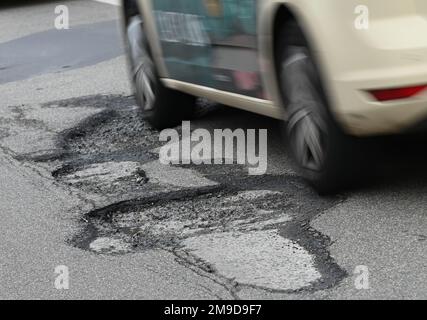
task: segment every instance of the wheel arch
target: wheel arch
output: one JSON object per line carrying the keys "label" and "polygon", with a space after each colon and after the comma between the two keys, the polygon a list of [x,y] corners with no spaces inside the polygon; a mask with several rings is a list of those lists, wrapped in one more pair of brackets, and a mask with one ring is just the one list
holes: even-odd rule
{"label": "wheel arch", "polygon": [[[280,32],[283,24],[289,21],[295,21],[311,52],[317,53],[320,49],[309,24],[305,15],[301,13],[298,7],[288,1],[281,1],[283,2],[275,3],[265,10],[262,19],[268,23],[261,23],[261,32],[263,40],[260,43],[261,55],[265,61],[270,61],[264,70],[266,87],[269,88],[269,94],[272,98],[285,112],[286,119],[286,111],[285,100],[281,93],[279,77],[280,64],[277,47],[280,42]],[[313,55],[320,77],[321,83],[329,104],[328,109],[332,108],[330,102],[328,83],[325,70],[318,54]]]}

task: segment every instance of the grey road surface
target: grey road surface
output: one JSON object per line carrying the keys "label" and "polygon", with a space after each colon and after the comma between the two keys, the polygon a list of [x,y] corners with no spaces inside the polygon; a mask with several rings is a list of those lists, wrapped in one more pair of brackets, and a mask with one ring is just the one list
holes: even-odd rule
{"label": "grey road surface", "polygon": [[[245,165],[188,165],[166,166],[159,163],[159,133],[151,128],[139,115],[130,88],[120,36],[117,30],[118,7],[93,1],[70,1],[20,1],[0,6],[0,243],[0,299],[93,299],[114,298],[149,299],[427,299],[427,182],[425,139],[386,138],[369,140],[372,171],[363,185],[330,197],[320,197],[294,173],[278,121],[201,101],[199,107],[207,113],[191,123],[193,129],[268,129],[268,170],[264,176],[250,176]],[[54,30],[55,6],[60,4],[69,6],[71,30]],[[57,289],[58,266],[65,266],[69,272],[69,290]]]}

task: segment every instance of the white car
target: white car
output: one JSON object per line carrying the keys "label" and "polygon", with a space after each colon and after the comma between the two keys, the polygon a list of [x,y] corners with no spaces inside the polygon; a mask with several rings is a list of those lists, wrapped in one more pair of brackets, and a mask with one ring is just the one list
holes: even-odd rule
{"label": "white car", "polygon": [[320,191],[331,191],[346,182],[357,154],[356,137],[403,132],[427,119],[427,1],[422,0],[175,0],[123,0],[123,21],[136,96],[142,110],[153,125],[160,128],[174,125],[191,117],[195,97],[204,97],[228,105],[284,120],[291,150],[300,173]]}

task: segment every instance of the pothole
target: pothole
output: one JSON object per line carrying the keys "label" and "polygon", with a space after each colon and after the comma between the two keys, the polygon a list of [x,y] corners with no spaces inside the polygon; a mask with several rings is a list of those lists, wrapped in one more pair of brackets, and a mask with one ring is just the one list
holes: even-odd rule
{"label": "pothole", "polygon": [[[202,187],[216,184],[194,170],[165,166],[161,165],[157,159],[158,155],[152,151],[162,145],[158,138],[159,132],[148,125],[143,119],[132,97],[116,95],[97,95],[50,102],[43,105],[43,109],[57,108],[55,109],[89,107],[104,110],[84,120],[77,126],[62,133],[58,140],[58,151],[50,157],[45,155],[39,156],[36,160],[47,161],[60,160],[61,166],[53,171],[53,177],[67,184],[78,188],[87,193],[94,193],[108,198],[111,202],[118,201],[175,190],[181,188]],[[205,103],[206,112],[211,112],[215,107]]]}
{"label": "pothole", "polygon": [[[320,198],[298,178],[290,176],[279,182],[279,177],[264,178],[262,185],[257,179],[258,188],[247,190],[232,186],[219,185],[217,190],[207,188],[205,194],[174,193],[173,198],[168,197],[167,193],[133,203],[122,203],[103,210],[97,210],[87,215],[88,224],[84,230],[72,240],[73,244],[85,250],[106,254],[116,254],[158,249],[166,250],[172,252],[186,264],[212,274],[226,282],[268,290],[287,292],[329,287],[341,279],[346,274],[328,257],[319,258],[296,239],[289,239],[280,232],[286,226],[299,225],[307,214],[313,215],[334,205],[338,199]],[[248,180],[245,187],[252,185]]]}
{"label": "pothole", "polygon": [[[335,263],[328,253],[328,239],[311,231],[307,226],[312,218],[337,203],[338,198],[321,198],[299,178],[291,175],[281,175],[247,176],[247,168],[237,165],[165,166],[160,164],[155,150],[162,145],[158,137],[158,132],[150,128],[140,116],[131,97],[117,96],[93,96],[48,103],[43,108],[70,108],[88,105],[103,106],[105,110],[88,118],[72,129],[63,132],[58,141],[58,152],[49,156],[44,155],[40,160],[57,162],[61,165],[52,173],[56,179],[85,193],[97,193],[95,207],[99,208],[87,214],[83,220],[88,221],[81,231],[71,239],[71,244],[94,253],[120,255],[146,250],[166,250],[176,255],[178,262],[214,276],[231,288],[235,288],[235,283],[270,290],[291,291],[330,287],[346,275]],[[297,238],[293,235],[296,229],[299,233]]]}
{"label": "pothole", "polygon": [[88,217],[98,232],[97,237],[109,237],[113,234],[119,235],[136,249],[140,250],[160,248],[173,248],[179,246],[181,241],[186,238],[212,232],[247,231],[272,228],[290,220],[290,215],[284,214],[280,205],[284,201],[278,201],[282,195],[279,191],[259,190],[232,192],[225,191],[187,198],[186,192],[182,193],[182,200],[164,201],[159,197],[158,203],[154,204],[150,201],[133,207],[116,208],[115,212],[106,212],[89,214]]}
{"label": "pothole", "polygon": [[[76,127],[63,133],[60,143],[63,150],[69,159],[73,160],[80,159],[84,161],[93,163],[97,162],[116,161],[148,160],[153,158],[148,151],[160,145],[158,137],[158,132],[149,126],[142,118],[138,110],[132,97],[121,97],[121,100],[115,98],[116,104],[114,105],[106,104],[103,112],[89,118],[81,123]],[[94,99],[85,98],[82,102],[89,104],[98,97],[94,97]],[[73,103],[63,101],[60,105]],[[78,105],[82,101],[74,101]],[[99,104],[98,100],[95,105]]]}

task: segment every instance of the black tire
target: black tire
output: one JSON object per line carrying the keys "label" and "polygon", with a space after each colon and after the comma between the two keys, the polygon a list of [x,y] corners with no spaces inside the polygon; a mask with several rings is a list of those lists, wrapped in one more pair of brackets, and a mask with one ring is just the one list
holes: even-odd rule
{"label": "black tire", "polygon": [[133,86],[136,100],[140,108],[141,113],[146,120],[154,127],[158,129],[162,129],[178,125],[184,120],[190,120],[193,114],[196,102],[196,98],[178,91],[167,88],[163,85],[158,75],[147,40],[144,33],[143,27],[143,22],[140,15],[135,15],[126,19],[127,22],[125,27],[127,54],[130,67]]}
{"label": "black tire", "polygon": [[298,173],[310,183],[320,194],[326,194],[338,191],[342,188],[348,186],[356,169],[355,160],[359,155],[359,144],[356,139],[343,133],[330,112],[326,96],[321,82],[321,78],[305,38],[297,23],[292,21],[284,25],[281,31],[277,49],[277,64],[280,69],[279,81],[288,119],[285,123],[287,145],[288,145]]}

